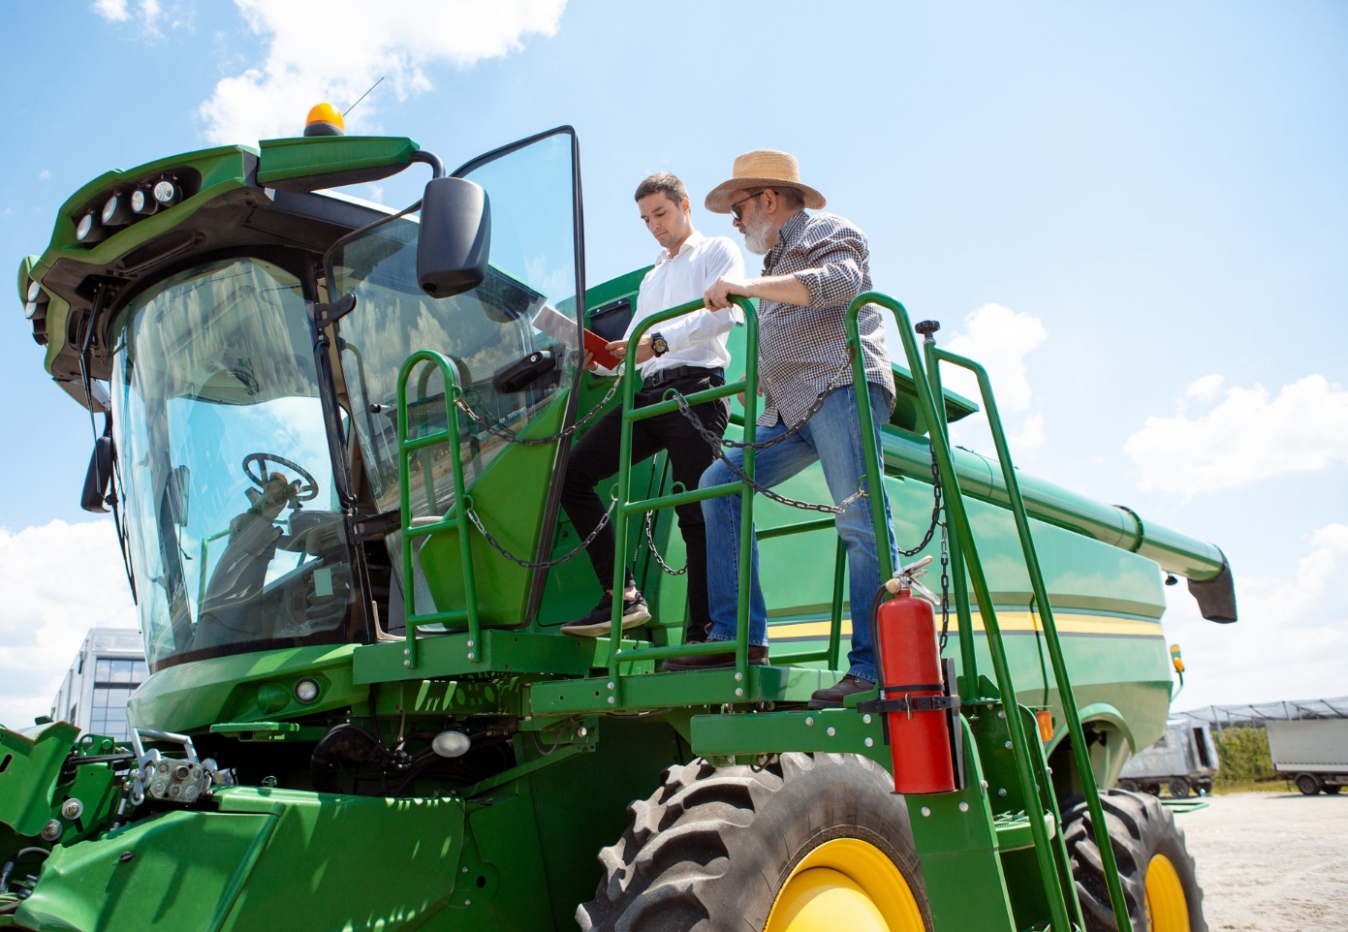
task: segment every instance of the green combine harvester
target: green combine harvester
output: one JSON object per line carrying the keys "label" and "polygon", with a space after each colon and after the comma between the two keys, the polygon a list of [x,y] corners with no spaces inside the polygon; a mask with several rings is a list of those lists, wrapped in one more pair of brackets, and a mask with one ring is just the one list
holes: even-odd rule
{"label": "green combine harvester", "polygon": [[[0,731],[0,929],[64,932],[606,930],[983,932],[1206,929],[1193,862],[1170,812],[1154,799],[1110,789],[1127,755],[1163,734],[1171,695],[1162,585],[1182,575],[1210,620],[1235,621],[1231,573],[1219,549],[1013,470],[985,373],[946,350],[891,297],[870,292],[850,308],[876,303],[893,313],[902,342],[898,403],[877,448],[868,440],[869,488],[887,487],[894,523],[871,497],[878,535],[910,550],[930,529],[939,479],[941,525],[921,554],[949,564],[945,693],[927,701],[872,693],[837,709],[810,710],[809,696],[846,670],[843,643],[871,609],[846,604],[845,559],[832,521],[746,495],[742,548],[758,538],[770,615],[771,665],[749,664],[745,596],[734,668],[660,673],[663,660],[710,649],[681,643],[687,603],[673,505],[743,489],[673,487],[663,457],[624,469],[602,494],[654,619],[597,641],[559,633],[601,595],[578,540],[557,501],[571,443],[596,409],[625,404],[628,426],[679,401],[633,410],[633,379],[602,378],[578,368],[575,351],[532,325],[545,305],[598,332],[620,332],[630,318],[643,271],[587,286],[577,140],[566,126],[484,154],[451,173],[411,139],[317,135],[192,152],[101,175],[62,205],[49,247],[21,263],[17,287],[50,376],[99,422],[82,505],[114,516],[152,675],[129,701],[130,742],[80,732],[62,721]],[[894,765],[931,752],[890,738],[890,719],[943,715],[953,792],[896,795]],[[419,166],[433,175],[421,202],[398,214],[332,191]],[[731,398],[756,381],[757,317],[743,300],[746,324],[734,330],[731,383],[698,396]],[[946,425],[982,410],[994,430],[996,460],[950,446]],[[969,367],[983,386],[979,404],[941,389],[941,369]],[[780,489],[795,499],[830,501],[817,467]],[[733,416],[730,436],[752,439],[756,394]],[[690,304],[648,318],[633,336],[694,308]]]}

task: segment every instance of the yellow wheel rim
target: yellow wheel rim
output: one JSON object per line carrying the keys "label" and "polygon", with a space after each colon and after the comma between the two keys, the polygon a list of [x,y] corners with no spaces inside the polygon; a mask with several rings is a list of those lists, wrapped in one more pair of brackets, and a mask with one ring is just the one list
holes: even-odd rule
{"label": "yellow wheel rim", "polygon": [[1152,932],[1190,932],[1188,909],[1183,887],[1173,863],[1164,855],[1158,853],[1149,862],[1145,880],[1146,904],[1149,920],[1149,926]]}
{"label": "yellow wheel rim", "polygon": [[869,843],[854,838],[840,838],[825,843],[814,849],[798,864],[781,889],[770,912],[765,932],[829,932],[834,929],[849,932],[924,932],[922,916],[915,897],[902,874],[884,853]]}

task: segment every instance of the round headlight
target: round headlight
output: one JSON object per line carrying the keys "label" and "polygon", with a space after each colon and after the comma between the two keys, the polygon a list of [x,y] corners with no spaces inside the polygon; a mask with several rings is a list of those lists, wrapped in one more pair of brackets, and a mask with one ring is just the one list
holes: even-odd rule
{"label": "round headlight", "polygon": [[101,219],[104,225],[111,226],[123,226],[129,224],[135,219],[135,215],[131,208],[126,197],[120,194],[113,194],[105,203],[101,212]]}
{"label": "round headlight", "polygon": [[295,687],[295,694],[297,699],[303,703],[312,703],[318,698],[320,690],[319,684],[315,680],[306,678],[299,681]]}
{"label": "round headlight", "polygon": [[169,207],[176,203],[179,197],[179,190],[173,182],[168,180],[161,180],[154,185],[152,190],[154,199],[160,207]]}
{"label": "round headlight", "polygon": [[446,758],[457,758],[467,753],[471,746],[471,739],[464,733],[452,730],[447,730],[437,735],[432,741],[432,749],[438,756]]}
{"label": "round headlight", "polygon": [[90,211],[81,217],[77,223],[76,232],[77,240],[83,243],[94,243],[104,238],[104,231],[98,217],[94,211]]}
{"label": "round headlight", "polygon": [[27,301],[31,302],[35,302],[42,296],[42,291],[40,283],[35,280],[30,280],[27,292]]}
{"label": "round headlight", "polygon": [[153,197],[149,189],[145,188],[138,188],[130,194],[130,207],[137,215],[147,215],[155,213],[159,207],[158,203]]}

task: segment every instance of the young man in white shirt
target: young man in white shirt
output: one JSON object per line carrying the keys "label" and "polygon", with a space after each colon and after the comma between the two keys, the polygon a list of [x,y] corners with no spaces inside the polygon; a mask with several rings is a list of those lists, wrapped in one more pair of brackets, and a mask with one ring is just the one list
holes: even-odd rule
{"label": "young man in white shirt", "polygon": [[[728,237],[707,238],[693,229],[686,187],[671,173],[658,173],[642,181],[634,195],[643,221],[662,249],[640,287],[635,313],[624,337],[606,347],[620,359],[632,357],[644,380],[636,395],[637,408],[657,403],[671,387],[686,395],[725,384],[724,370],[730,359],[726,344],[728,331],[741,319],[738,309],[698,310],[648,331],[630,354],[628,343],[634,327],[645,317],[698,298],[720,278],[744,275],[744,260],[736,243]],[[621,416],[620,407],[603,416],[572,449],[560,502],[582,540],[604,519],[608,504],[595,490],[618,471]],[[636,463],[667,449],[674,481],[692,490],[715,457],[711,448],[683,414],[675,412],[634,423],[632,431],[632,461]],[[704,641],[712,623],[708,607],[704,518],[700,502],[675,508],[687,552],[688,642]],[[562,627],[565,633],[582,636],[609,636],[611,627],[614,569],[614,534],[606,525],[587,551],[606,594],[592,612]],[[623,599],[622,628],[635,627],[651,619],[649,610],[628,569]],[[728,405],[722,400],[693,408],[705,427],[721,434],[728,423]],[[586,369],[598,368],[587,352]]]}

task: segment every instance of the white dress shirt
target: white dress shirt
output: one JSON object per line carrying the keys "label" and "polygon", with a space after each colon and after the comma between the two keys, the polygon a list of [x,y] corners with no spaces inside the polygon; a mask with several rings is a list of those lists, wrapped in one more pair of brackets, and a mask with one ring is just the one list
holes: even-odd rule
{"label": "white dress shirt", "polygon": [[[694,230],[673,258],[662,248],[653,268],[644,277],[639,290],[636,308],[625,335],[629,339],[638,322],[649,316],[698,298],[720,277],[744,278],[744,259],[737,245],[729,237],[708,237]],[[701,309],[655,326],[654,331],[659,332],[669,345],[668,352],[639,365],[644,378],[662,370],[682,366],[724,369],[730,362],[726,336],[734,325],[742,322],[742,315],[737,306],[716,311]]]}

